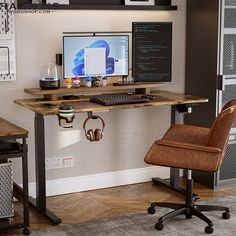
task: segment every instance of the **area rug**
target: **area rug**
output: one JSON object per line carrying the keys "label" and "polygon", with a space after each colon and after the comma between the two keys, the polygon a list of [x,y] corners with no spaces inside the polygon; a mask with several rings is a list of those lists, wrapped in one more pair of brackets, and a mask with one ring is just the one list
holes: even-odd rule
{"label": "area rug", "polygon": [[[180,216],[173,219],[169,220],[164,223],[164,228],[161,232],[156,230],[154,226],[156,219],[170,210],[162,208],[156,208],[156,215],[150,215],[145,212],[140,212],[114,218],[110,218],[93,222],[81,223],[77,225],[70,225],[54,227],[53,228],[31,232],[31,236],[104,236],[152,236],[156,235],[169,236],[193,236],[208,235],[204,231],[206,223],[195,217],[186,221],[185,216]],[[210,235],[221,236],[236,236],[236,196],[227,196],[214,201],[208,201],[207,204],[212,204],[216,205],[229,206],[231,211],[231,218],[227,220],[221,218],[222,212],[206,212],[206,215],[213,221],[214,227],[214,233]],[[206,203],[199,200],[199,204]]]}

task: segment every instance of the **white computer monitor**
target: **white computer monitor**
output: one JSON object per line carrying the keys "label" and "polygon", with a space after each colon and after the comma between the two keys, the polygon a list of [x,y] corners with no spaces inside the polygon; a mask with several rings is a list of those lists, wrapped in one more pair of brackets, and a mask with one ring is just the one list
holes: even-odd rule
{"label": "white computer monitor", "polygon": [[128,67],[129,63],[129,35],[107,35],[91,36],[77,35],[75,36],[63,36],[63,58],[64,78],[84,77],[91,76],[89,77],[102,76],[127,76],[129,71]]}

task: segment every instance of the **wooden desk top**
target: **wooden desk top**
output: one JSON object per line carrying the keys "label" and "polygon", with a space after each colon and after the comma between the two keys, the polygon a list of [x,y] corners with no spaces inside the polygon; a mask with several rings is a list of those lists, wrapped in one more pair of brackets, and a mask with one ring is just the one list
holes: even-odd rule
{"label": "wooden desk top", "polygon": [[28,131],[13,124],[7,121],[0,117],[0,140],[1,138],[10,137],[23,136],[28,135]]}
{"label": "wooden desk top", "polygon": [[[85,97],[80,99],[74,100],[66,100],[46,101],[42,99],[30,99],[14,100],[15,103],[40,114],[45,116],[52,115],[58,115],[58,106],[63,103],[65,103],[73,105],[75,113],[90,112],[88,111],[95,112],[103,112],[112,110],[123,109],[127,109],[147,107],[154,106],[169,106],[181,104],[203,103],[208,102],[208,99],[194,96],[176,93],[165,91],[160,91],[151,94],[156,95],[157,99],[147,103],[127,104],[118,105],[110,106],[105,106],[98,104],[90,102],[88,97],[84,96]],[[54,105],[53,107],[48,108],[41,105],[46,104],[44,103]]]}

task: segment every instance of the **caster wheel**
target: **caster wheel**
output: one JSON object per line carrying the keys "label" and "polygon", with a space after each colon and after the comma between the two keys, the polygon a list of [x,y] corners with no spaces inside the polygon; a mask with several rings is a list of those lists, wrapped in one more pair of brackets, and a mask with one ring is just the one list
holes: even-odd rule
{"label": "caster wheel", "polygon": [[229,219],[230,217],[230,213],[228,212],[223,212],[222,214],[222,218],[225,219]]}
{"label": "caster wheel", "polygon": [[23,230],[23,234],[26,235],[30,235],[30,230],[28,228],[24,228]]}
{"label": "caster wheel", "polygon": [[147,210],[148,213],[151,214],[155,214],[155,208],[153,207],[149,207]]}
{"label": "caster wheel", "polygon": [[155,229],[160,230],[160,231],[163,230],[163,224],[158,222],[155,224]]}
{"label": "caster wheel", "polygon": [[212,227],[213,226],[206,226],[205,228],[205,232],[209,234],[212,234],[214,230]]}
{"label": "caster wheel", "polygon": [[185,214],[186,218],[187,219],[191,219],[192,218],[192,214]]}

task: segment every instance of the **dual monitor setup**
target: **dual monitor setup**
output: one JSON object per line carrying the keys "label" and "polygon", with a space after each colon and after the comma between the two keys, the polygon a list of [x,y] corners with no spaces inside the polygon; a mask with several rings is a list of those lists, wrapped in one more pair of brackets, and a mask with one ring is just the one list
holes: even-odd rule
{"label": "dual monitor setup", "polygon": [[[90,77],[107,77],[116,76],[127,77],[130,71],[129,62],[130,53],[129,46],[129,35],[122,34],[118,34],[115,32],[103,34],[101,33],[85,34],[67,35],[63,37],[63,58],[64,78],[73,78],[77,77],[81,78]],[[172,41],[172,23],[168,22],[133,22],[132,27],[132,77],[134,78],[134,82],[171,82]]]}
{"label": "dual monitor setup", "polygon": [[[92,35],[84,34],[69,35],[63,37],[63,57],[64,79],[68,78],[73,79],[77,77],[82,78],[119,76],[124,77],[129,76],[129,59],[130,55],[129,50],[129,36],[122,34],[103,34],[93,33]],[[171,82],[172,52],[172,23],[146,22],[134,22],[132,25],[132,74],[135,83],[140,82],[144,83],[147,82]],[[103,94],[91,96],[89,101],[106,106],[134,103],[143,103],[158,99],[154,96],[150,95],[139,95],[130,93],[118,94]],[[70,128],[74,118],[73,109],[75,104],[59,106],[59,125],[65,128]],[[98,141],[92,138],[85,132],[87,138],[91,141]],[[125,85],[123,81],[115,85]],[[126,81],[126,85],[131,83]],[[92,115],[89,119],[94,119]]]}

